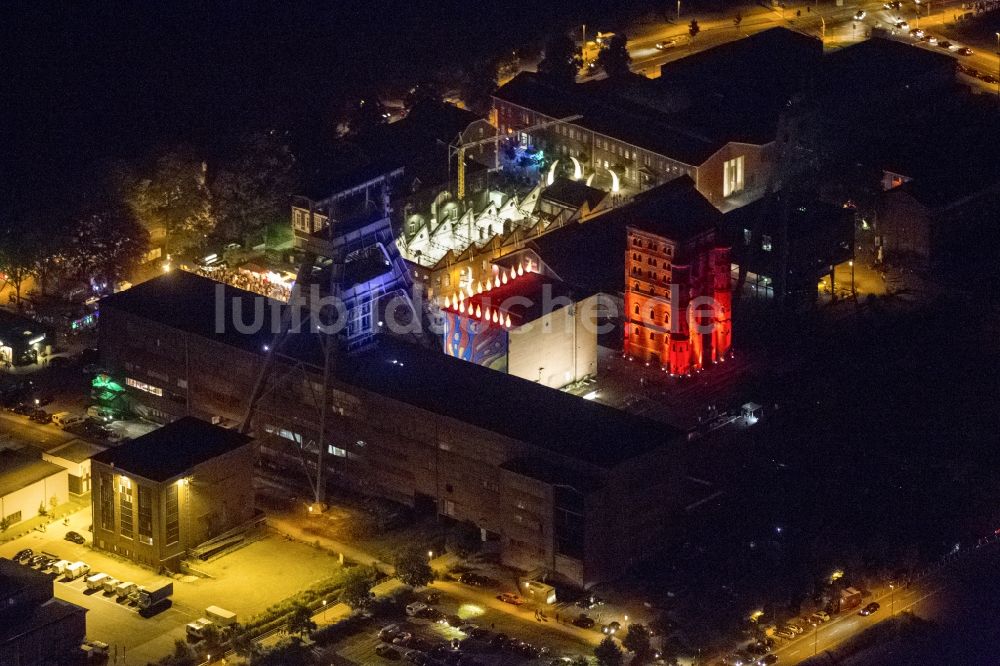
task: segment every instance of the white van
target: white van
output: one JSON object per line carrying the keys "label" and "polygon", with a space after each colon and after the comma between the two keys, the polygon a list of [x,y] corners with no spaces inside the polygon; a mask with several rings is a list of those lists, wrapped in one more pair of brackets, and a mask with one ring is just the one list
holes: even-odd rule
{"label": "white van", "polygon": [[88,590],[99,590],[103,589],[104,581],[110,577],[105,573],[97,573],[87,577],[85,582]]}
{"label": "white van", "polygon": [[129,595],[137,589],[137,585],[133,582],[120,582],[115,589],[115,593],[119,600],[127,598]]}
{"label": "white van", "polygon": [[66,560],[58,560],[50,566],[49,571],[57,575],[61,575],[65,573],[66,569],[71,563],[70,561]]}
{"label": "white van", "polygon": [[89,573],[90,569],[89,565],[81,561],[76,561],[66,567],[65,574],[66,579],[70,580],[74,580]]}
{"label": "white van", "polygon": [[108,576],[108,577],[104,579],[102,583],[103,591],[106,594],[110,594],[116,591],[120,581],[112,576]]}
{"label": "white van", "polygon": [[199,618],[199,619],[186,625],[186,635],[196,640],[201,640],[204,636],[205,629],[213,625],[213,622],[205,618]]}

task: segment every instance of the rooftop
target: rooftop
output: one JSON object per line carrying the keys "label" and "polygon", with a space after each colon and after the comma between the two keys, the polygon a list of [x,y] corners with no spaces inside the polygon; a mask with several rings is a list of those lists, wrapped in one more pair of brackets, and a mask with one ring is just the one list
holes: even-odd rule
{"label": "rooftop", "polygon": [[[675,440],[681,433],[669,427],[530,382],[432,351],[385,339],[378,347],[355,356],[347,356],[338,363],[336,377],[339,381],[515,439],[605,468]],[[217,282],[192,274],[166,274],[111,297],[113,304],[138,316],[150,316],[166,326],[172,326],[262,354],[262,341],[259,337],[241,336],[234,331],[216,334],[212,302]],[[317,337],[307,332],[290,337],[287,352],[314,363],[321,357]],[[149,437],[162,436],[165,428],[94,457],[102,462],[121,451],[134,448]],[[240,292],[226,286],[222,292]],[[178,311],[188,313],[183,317],[175,316]],[[198,301],[208,299],[207,307]]]}
{"label": "rooftop", "polygon": [[77,438],[45,453],[47,455],[64,459],[74,463],[80,463],[88,460],[98,453],[105,451],[106,447]]}
{"label": "rooftop", "polygon": [[460,302],[452,301],[441,309],[470,318],[490,317],[493,312],[497,313],[496,325],[515,328],[535,320],[581,298],[581,294],[575,294],[565,283],[538,272],[528,272],[518,276],[516,268],[503,270],[494,280],[504,279],[498,284],[494,283],[482,288],[482,292],[478,294],[480,284],[471,296],[465,297]]}
{"label": "rooftop", "polygon": [[624,292],[627,227],[632,226],[680,243],[711,230],[721,223],[724,216],[695,189],[693,181],[686,175],[644,192],[629,204],[604,214],[589,222],[561,227],[530,242],[540,257],[561,279],[584,290],[617,293]]}
{"label": "rooftop", "polygon": [[6,599],[30,586],[43,584],[50,585],[50,577],[46,574],[31,568],[23,566],[7,558],[0,558],[0,599]]}
{"label": "rooftop", "polygon": [[0,453],[0,498],[60,472],[65,472],[63,467],[54,464],[12,449],[2,449]]}
{"label": "rooftop", "polygon": [[570,207],[574,209],[581,209],[586,204],[592,210],[607,197],[608,193],[603,190],[588,186],[585,182],[572,180],[564,177],[559,177],[541,192],[540,198]]}
{"label": "rooftop", "polygon": [[131,473],[152,481],[163,482],[185,474],[197,465],[239,448],[249,443],[251,438],[232,430],[226,429],[192,417],[184,417],[115,448],[109,449],[94,456],[92,460],[114,467],[126,473]]}

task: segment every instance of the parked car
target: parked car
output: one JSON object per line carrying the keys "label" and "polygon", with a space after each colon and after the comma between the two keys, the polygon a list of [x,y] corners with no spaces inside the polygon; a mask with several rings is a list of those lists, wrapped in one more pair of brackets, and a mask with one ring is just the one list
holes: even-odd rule
{"label": "parked car", "polygon": [[762,657],[756,662],[758,666],[771,666],[779,661],[778,656],[773,654],[769,654]]}
{"label": "parked car", "polygon": [[508,592],[504,592],[496,596],[497,599],[505,603],[511,604],[517,606],[524,604],[524,599],[517,594]]}
{"label": "parked car", "polygon": [[810,615],[807,619],[810,623],[815,625],[823,623],[829,621],[830,615],[824,611],[818,611]]}
{"label": "parked car", "polygon": [[794,637],[797,635],[787,628],[781,628],[775,631],[775,636],[788,640],[796,638]]}
{"label": "parked car", "polygon": [[918,39],[922,39],[925,33],[922,29],[916,28],[912,30],[909,33],[911,37]]}
{"label": "parked car", "polygon": [[962,47],[956,50],[956,54],[963,56],[971,56],[975,53],[971,48],[967,47]]}
{"label": "parked car", "polygon": [[471,572],[466,572],[461,575],[459,579],[460,582],[468,585],[479,587],[495,587],[498,585],[498,581],[482,575]]}
{"label": "parked car", "polygon": [[952,45],[950,41],[945,40],[943,41],[938,42],[938,47],[946,49],[950,49]]}
{"label": "parked car", "polygon": [[909,26],[908,22],[904,20],[901,20],[896,23],[896,28],[899,29],[904,30],[908,30]]}
{"label": "parked car", "polygon": [[83,536],[78,533],[74,531],[70,531],[66,533],[64,539],[79,544],[84,544],[86,540]]}
{"label": "parked car", "polygon": [[868,616],[877,612],[880,608],[880,604],[876,602],[871,602],[859,610],[858,614],[862,616]]}
{"label": "parked car", "polygon": [[805,629],[802,624],[800,624],[797,622],[789,622],[784,626],[796,634],[800,634],[804,633]]}
{"label": "parked car", "polygon": [[573,624],[579,627],[589,629],[594,627],[595,623],[594,619],[585,614],[581,613],[578,617],[573,620]]}
{"label": "parked car", "polygon": [[619,631],[621,627],[620,623],[616,621],[613,621],[609,623],[602,626],[602,633],[611,636],[615,635]]}
{"label": "parked car", "polygon": [[859,10],[854,14],[853,18],[858,21],[862,20],[866,17],[867,13],[863,10]]}
{"label": "parked car", "polygon": [[30,560],[34,554],[32,549],[26,548],[17,552],[12,559],[17,562],[20,562]]}
{"label": "parked car", "polygon": [[580,608],[587,610],[603,605],[606,602],[601,598],[595,595],[588,595],[577,601],[575,605]]}
{"label": "parked car", "polygon": [[43,409],[36,409],[29,418],[33,422],[41,424],[46,424],[51,423],[52,419],[52,415]]}
{"label": "parked car", "polygon": [[378,638],[383,641],[391,640],[394,637],[402,630],[397,624],[392,624],[384,627],[378,632]]}
{"label": "parked car", "polygon": [[414,602],[409,604],[405,607],[405,611],[408,616],[414,616],[429,607],[427,605],[421,602]]}
{"label": "parked car", "polygon": [[655,44],[655,48],[658,50],[664,50],[673,47],[677,43],[675,39],[669,39],[667,40],[660,41]]}

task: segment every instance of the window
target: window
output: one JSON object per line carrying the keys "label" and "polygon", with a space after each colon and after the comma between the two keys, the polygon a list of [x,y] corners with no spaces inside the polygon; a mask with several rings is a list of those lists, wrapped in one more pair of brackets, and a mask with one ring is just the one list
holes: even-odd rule
{"label": "window", "polygon": [[650,313],[649,315],[650,321],[655,322],[655,310],[654,308],[650,308]]}
{"label": "window", "polygon": [[126,384],[129,386],[156,396],[162,396],[164,392],[160,388],[153,386],[129,377],[126,377]]}
{"label": "window", "polygon": [[179,540],[179,518],[178,487],[178,483],[173,483],[166,487],[165,525],[166,531],[165,535],[167,545],[175,543]]}
{"label": "window", "polygon": [[132,539],[134,535],[134,523],[132,494],[133,490],[131,480],[123,476],[119,476],[120,532],[121,536],[127,538]]}
{"label": "window", "polygon": [[101,518],[101,527],[106,530],[110,531],[114,531],[114,492],[112,475],[109,473],[101,473],[100,494]]}
{"label": "window", "polygon": [[762,235],[762,250],[767,251],[772,251],[772,243],[771,236],[767,235]]}
{"label": "window", "polygon": [[634,313],[637,315],[641,314],[640,313],[640,308],[638,304],[634,306]]}
{"label": "window", "polygon": [[752,233],[750,229],[744,228],[743,233],[744,245],[750,245],[752,238]]}
{"label": "window", "polygon": [[153,541],[152,520],[152,492],[150,488],[141,484],[138,488],[138,522],[137,527],[140,542],[151,545]]}
{"label": "window", "polygon": [[347,457],[347,452],[345,449],[337,447],[333,445],[328,445],[327,449],[328,453],[337,457]]}
{"label": "window", "polygon": [[724,162],[723,192],[723,196],[727,197],[742,191],[744,187],[744,157],[740,156]]}

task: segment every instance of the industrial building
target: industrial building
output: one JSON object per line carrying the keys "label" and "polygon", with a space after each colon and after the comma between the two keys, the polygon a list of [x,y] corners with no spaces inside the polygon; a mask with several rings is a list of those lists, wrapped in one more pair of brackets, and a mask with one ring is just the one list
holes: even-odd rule
{"label": "industrial building", "polygon": [[187,551],[208,540],[246,523],[253,517],[254,496],[252,480],[253,454],[249,437],[187,416],[117,447],[98,454],[92,459],[93,490],[92,495],[94,548],[110,551],[149,567],[174,569]]}
{"label": "industrial building", "polygon": [[52,577],[4,558],[0,558],[0,666],[81,666],[86,663],[86,656],[81,648],[86,636],[86,608],[54,597]]}
{"label": "industrial building", "polygon": [[[438,513],[446,520],[473,521],[507,564],[529,571],[541,567],[579,585],[614,577],[653,548],[671,526],[671,513],[683,504],[675,447],[684,437],[672,428],[434,351],[388,340],[356,353],[336,356],[327,390],[329,424],[324,441],[319,441],[319,415],[312,398],[323,385],[323,362],[316,334],[289,335],[291,359],[278,359],[250,423],[265,467],[292,480],[303,476],[303,460],[318,461],[329,484]],[[218,316],[228,322],[234,302],[248,304],[257,296],[190,274],[178,272],[162,276],[102,301],[100,340],[102,359],[126,387],[133,405],[167,422],[189,415],[235,423],[247,413],[248,387],[255,386],[272,334],[239,333],[232,325],[217,329],[216,303],[225,304]],[[101,527],[99,463],[110,451],[94,458],[95,542],[129,548],[113,529]]]}
{"label": "industrial building", "polygon": [[444,319],[443,346],[446,354],[554,388],[558,388],[597,374],[597,296],[573,291],[562,282],[537,272],[537,266],[518,264],[494,266],[493,276],[451,298],[445,297],[442,311]]}
{"label": "industrial building", "polygon": [[7,528],[20,522],[43,514],[68,501],[68,471],[60,466],[23,451],[10,449],[0,450],[0,517]]}

